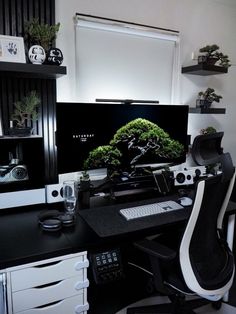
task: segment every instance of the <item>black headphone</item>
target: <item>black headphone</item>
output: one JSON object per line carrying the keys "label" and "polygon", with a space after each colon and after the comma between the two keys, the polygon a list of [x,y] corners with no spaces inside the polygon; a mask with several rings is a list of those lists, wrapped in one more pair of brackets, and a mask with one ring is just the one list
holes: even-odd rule
{"label": "black headphone", "polygon": [[75,219],[74,215],[69,214],[61,212],[57,210],[45,210],[38,215],[38,219],[40,227],[44,230],[47,231],[57,231],[61,230],[62,227],[66,227],[73,226],[75,223]]}

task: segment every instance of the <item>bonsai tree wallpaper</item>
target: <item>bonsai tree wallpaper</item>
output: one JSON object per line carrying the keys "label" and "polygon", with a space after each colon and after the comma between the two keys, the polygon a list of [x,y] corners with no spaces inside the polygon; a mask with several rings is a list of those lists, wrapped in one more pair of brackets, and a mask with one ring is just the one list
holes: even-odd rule
{"label": "bonsai tree wallpaper", "polygon": [[177,158],[183,154],[184,146],[176,140],[170,138],[169,134],[157,125],[154,123],[142,118],[138,118],[131,121],[117,130],[113,137],[108,145],[100,146],[91,151],[84,163],[84,169],[103,167],[107,167],[112,173],[112,169],[121,169],[121,171],[128,171],[138,164],[145,164],[145,161],[152,159],[154,163],[157,156],[162,158],[163,162],[169,158]]}

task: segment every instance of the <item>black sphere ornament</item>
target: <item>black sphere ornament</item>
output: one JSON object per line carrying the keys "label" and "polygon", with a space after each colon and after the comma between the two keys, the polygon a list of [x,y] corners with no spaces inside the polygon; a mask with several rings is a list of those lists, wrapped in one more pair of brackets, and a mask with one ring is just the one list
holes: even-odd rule
{"label": "black sphere ornament", "polygon": [[50,48],[47,53],[47,57],[46,59],[48,64],[53,65],[61,65],[63,61],[63,55],[60,49],[58,48]]}

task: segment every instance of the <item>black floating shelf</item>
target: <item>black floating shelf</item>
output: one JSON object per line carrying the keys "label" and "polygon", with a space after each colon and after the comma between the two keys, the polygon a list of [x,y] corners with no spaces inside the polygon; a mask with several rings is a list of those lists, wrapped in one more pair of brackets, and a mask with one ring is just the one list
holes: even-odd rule
{"label": "black floating shelf", "polygon": [[202,114],[225,114],[226,110],[225,108],[197,108],[189,107],[189,113]]}
{"label": "black floating shelf", "polygon": [[228,72],[228,68],[222,67],[223,66],[210,65],[202,63],[200,64],[190,66],[182,67],[182,73],[188,74],[205,76],[210,75],[223,74]]}
{"label": "black floating shelf", "polygon": [[2,62],[0,62],[0,75],[13,75],[22,77],[33,78],[37,78],[54,79],[58,78],[66,74],[66,67],[62,66],[52,65],[37,65],[24,63]]}

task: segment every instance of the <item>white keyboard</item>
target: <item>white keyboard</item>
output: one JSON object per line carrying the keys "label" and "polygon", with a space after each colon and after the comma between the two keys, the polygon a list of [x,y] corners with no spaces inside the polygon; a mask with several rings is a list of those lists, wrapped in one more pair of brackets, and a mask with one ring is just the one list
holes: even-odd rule
{"label": "white keyboard", "polygon": [[161,202],[150,204],[138,206],[122,209],[120,211],[121,215],[125,217],[126,220],[130,220],[148,216],[153,215],[160,214],[184,208],[183,206],[178,203],[174,201],[164,201],[166,202]]}

